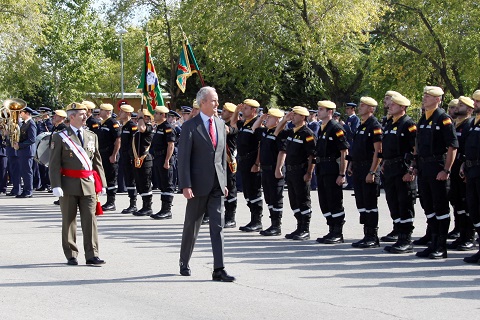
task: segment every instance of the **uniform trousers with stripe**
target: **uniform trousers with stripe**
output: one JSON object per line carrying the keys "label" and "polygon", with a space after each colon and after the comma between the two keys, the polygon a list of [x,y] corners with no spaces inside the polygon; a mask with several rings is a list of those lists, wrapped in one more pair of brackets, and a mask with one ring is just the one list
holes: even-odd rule
{"label": "uniform trousers with stripe", "polygon": [[360,223],[368,227],[374,228],[378,227],[378,219],[379,215],[378,211],[377,200],[379,188],[379,180],[377,176],[374,183],[366,183],[366,178],[370,170],[370,164],[366,165],[356,165],[354,162],[353,167],[353,177],[355,200],[357,208],[360,214]]}
{"label": "uniform trousers with stripe", "polygon": [[135,179],[135,182],[138,194],[143,197],[152,195],[152,183],[151,185],[152,171],[153,163],[151,154],[147,156],[144,160],[142,167],[138,168],[134,167],[133,171]]}
{"label": "uniform trousers with stripe", "polygon": [[288,186],[288,194],[291,208],[295,214],[299,213],[302,215],[311,215],[311,206],[310,187],[310,183],[304,182],[304,176],[308,170],[306,168],[302,168],[289,171],[287,171],[286,176],[286,182]]}
{"label": "uniform trousers with stripe", "polygon": [[127,153],[122,153],[120,158],[122,159],[121,162],[123,170],[123,175],[126,189],[127,189],[128,194],[129,198],[136,198],[137,194],[135,179],[134,172],[133,160],[131,156]]}
{"label": "uniform trousers with stripe", "polygon": [[399,233],[408,234],[412,232],[414,228],[413,224],[415,215],[414,208],[414,199],[411,190],[411,182],[406,182],[402,181],[403,173],[391,176],[389,175],[384,175],[384,182],[383,186],[385,191],[385,195],[386,199],[394,225],[398,227]]}
{"label": "uniform trousers with stripe", "polygon": [[163,155],[154,158],[153,163],[153,173],[159,184],[161,192],[161,200],[164,201],[170,202],[173,200],[174,192],[174,187],[173,180],[174,176],[173,159],[172,157],[169,162],[170,164],[169,169],[164,169],[165,156]]}
{"label": "uniform trousers with stripe", "polygon": [[337,185],[336,180],[338,178],[338,174],[319,175],[317,171],[317,188],[319,202],[321,211],[327,222],[327,225],[334,225],[342,223],[344,221],[345,215],[343,204],[343,191],[342,186]]}
{"label": "uniform trousers with stripe", "polygon": [[111,196],[115,196],[118,187],[117,183],[118,169],[118,161],[117,159],[115,163],[111,163],[109,159],[111,155],[110,151],[106,153],[105,152],[101,152],[102,164],[104,169],[106,181],[107,181],[107,195]]}
{"label": "uniform trousers with stripe", "polygon": [[285,182],[284,178],[277,179],[275,176],[275,169],[262,169],[262,177],[261,175],[263,191],[265,199],[271,213],[271,215],[274,210],[281,218],[283,209],[283,194]]}

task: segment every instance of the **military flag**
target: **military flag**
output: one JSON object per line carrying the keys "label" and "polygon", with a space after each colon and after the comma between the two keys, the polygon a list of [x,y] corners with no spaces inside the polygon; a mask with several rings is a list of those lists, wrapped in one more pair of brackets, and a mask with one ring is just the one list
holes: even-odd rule
{"label": "military flag", "polygon": [[163,106],[164,103],[158,79],[150,52],[149,41],[148,43],[148,36],[145,41],[145,48],[144,63],[142,71],[141,80],[137,90],[143,93],[143,97],[146,102],[148,110],[153,114],[154,110],[157,106]]}
{"label": "military flag", "polygon": [[184,34],[185,39],[182,43],[182,49],[181,49],[177,67],[177,78],[176,82],[181,91],[184,93],[186,88],[187,79],[193,74],[197,72],[199,76],[203,87],[205,85],[192,49],[185,35]]}

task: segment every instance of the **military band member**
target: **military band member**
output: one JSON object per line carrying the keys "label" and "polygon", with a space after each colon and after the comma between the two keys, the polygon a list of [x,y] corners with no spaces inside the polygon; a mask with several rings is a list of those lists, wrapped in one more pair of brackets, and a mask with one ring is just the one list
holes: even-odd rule
{"label": "military band member", "polygon": [[94,110],[96,109],[96,105],[93,102],[89,101],[84,101],[81,103],[87,107],[87,116],[86,125],[90,131],[91,131],[97,134],[100,129],[101,122],[98,118],[94,116]]}
{"label": "military band member", "polygon": [[8,161],[6,149],[7,147],[7,143],[6,136],[3,132],[4,128],[0,128],[0,194],[2,193],[6,194],[8,179]]}
{"label": "military band member", "polygon": [[86,118],[86,107],[79,103],[72,103],[67,108],[67,112],[70,122],[70,126],[64,130],[53,135],[51,149],[49,165],[50,171],[50,178],[54,195],[60,198],[60,206],[62,214],[62,246],[68,265],[78,265],[78,248],[76,243],[77,215],[77,209],[80,213],[80,218],[82,227],[86,264],[97,265],[103,264],[106,262],[99,258],[98,234],[96,217],[97,203],[97,194],[104,192],[106,183],[101,160],[97,136],[91,131],[84,129]]}
{"label": "military band member", "polygon": [[[266,236],[273,236],[281,234],[281,222],[283,211],[283,194],[285,183],[284,173],[285,152],[280,153],[280,150],[285,150],[285,140],[277,137],[274,133],[277,126],[284,114],[280,109],[270,108],[268,113],[258,117],[252,127],[258,140],[260,141],[259,158],[260,167],[262,171],[261,177],[264,197],[270,213],[271,225],[268,229],[260,231],[260,234]],[[265,122],[265,127],[260,126]]]}
{"label": "military band member", "polygon": [[[474,106],[474,112],[476,113],[476,117],[466,136],[465,147],[465,161],[460,170],[460,175],[466,179],[466,196],[469,215],[476,231],[480,236],[480,90],[476,90],[473,94]],[[465,263],[480,263],[480,249],[478,252],[471,256],[463,258]]]}
{"label": "military band member", "polygon": [[100,104],[100,117],[103,119],[101,123],[100,128],[97,133],[99,142],[100,153],[102,158],[102,162],[107,182],[107,201],[102,207],[104,211],[116,211],[115,200],[118,184],[117,186],[118,166],[118,155],[121,144],[121,128],[119,123],[112,117],[113,107],[111,104]]}
{"label": "military band member", "polygon": [[446,248],[461,251],[474,250],[474,237],[475,233],[472,222],[469,216],[466,200],[466,185],[464,181],[464,177],[460,177],[460,169],[465,160],[465,143],[466,137],[470,129],[473,125],[474,120],[471,116],[474,109],[474,101],[468,97],[460,96],[454,110],[454,123],[459,146],[451,171],[450,180],[450,186],[448,192],[449,201],[453,208],[455,222],[455,226],[459,233],[459,237],[447,246]]}
{"label": "military band member", "polygon": [[[259,144],[254,134],[252,127],[258,117],[257,112],[260,105],[256,100],[250,99],[246,99],[242,104],[238,105],[230,121],[232,127],[238,129],[237,145],[238,151],[238,170],[241,176],[244,196],[251,213],[251,218],[248,224],[239,228],[241,231],[250,232],[257,232],[262,230],[262,224],[263,202],[261,190],[261,178],[258,149]],[[238,120],[238,115],[241,111],[245,120]]]}
{"label": "military band member", "polygon": [[318,116],[322,123],[318,135],[316,147],[316,168],[317,174],[318,196],[321,210],[323,215],[326,219],[329,230],[328,234],[316,240],[320,243],[330,244],[343,243],[343,226],[345,222],[345,213],[343,205],[343,192],[342,188],[345,181],[345,174],[347,165],[346,161],[349,145],[346,139],[346,134],[341,124],[332,119],[337,105],[331,101],[324,100],[318,102]]}
{"label": "military band member", "polygon": [[226,138],[227,166],[227,184],[228,194],[225,198],[224,204],[225,210],[225,219],[224,228],[232,228],[236,227],[236,223],[235,218],[237,206],[237,188],[236,183],[237,163],[236,159],[237,151],[237,143],[238,129],[231,126],[230,121],[237,107],[234,103],[225,102],[221,115],[222,119],[225,121],[227,137]]}
{"label": "military band member", "polygon": [[364,238],[356,242],[352,242],[352,247],[365,248],[370,248],[379,247],[378,230],[378,223],[379,215],[378,211],[377,200],[379,189],[379,176],[378,171],[380,160],[379,154],[382,152],[382,132],[381,125],[373,115],[378,104],[372,97],[361,97],[358,109],[358,114],[360,118],[360,124],[354,136],[348,169],[348,174],[353,176],[354,189],[356,205],[360,215],[360,222],[364,227]]}
{"label": "military band member", "polygon": [[413,224],[415,215],[414,208],[415,197],[414,186],[414,175],[411,166],[415,146],[416,130],[416,126],[414,122],[406,113],[407,106],[410,106],[410,101],[405,97],[398,93],[391,97],[389,104],[389,118],[385,124],[382,145],[382,151],[383,157],[382,168],[384,179],[384,186],[387,202],[394,225],[393,230],[387,237],[397,238],[396,242],[391,246],[387,246],[385,250],[392,253],[406,253],[413,252],[413,248],[411,244],[411,235],[414,228]]}
{"label": "military band member", "polygon": [[430,244],[428,248],[415,254],[419,257],[427,257],[433,259],[447,258],[447,250],[446,243],[450,221],[450,211],[447,192],[447,182],[450,176],[452,166],[458,146],[458,142],[453,121],[440,106],[444,92],[440,87],[428,86],[424,88],[423,103],[425,110],[417,125],[417,137],[416,146],[419,188],[422,206],[427,218],[427,224],[431,231]]}
{"label": "military band member", "polygon": [[137,132],[134,134],[132,145],[134,168],[133,168],[137,192],[142,198],[143,205],[141,209],[132,214],[136,216],[149,216],[153,214],[152,207],[152,176],[153,158],[149,150],[151,146],[153,135],[153,127],[151,123],[153,117],[147,109],[140,109],[137,114],[138,114]]}
{"label": "military band member", "polygon": [[[350,102],[345,105],[346,118],[345,122],[341,121],[340,123],[344,126],[344,129],[347,135],[347,141],[350,145],[349,150],[350,154],[353,146],[353,138],[357,129],[360,124],[360,120],[356,114],[357,103]],[[347,182],[347,186],[345,186],[345,190],[353,190],[353,177],[347,174],[346,178]]]}
{"label": "military band member", "polygon": [[175,130],[171,124],[167,121],[167,116],[169,112],[168,108],[164,106],[157,106],[155,109],[154,120],[157,125],[153,135],[153,139],[151,144],[151,148],[153,152],[153,173],[160,183],[161,199],[161,210],[157,213],[150,217],[158,220],[169,219],[173,218],[171,210],[174,196],[173,173],[173,156],[176,138]]}
{"label": "military band member", "polygon": [[[40,115],[40,119],[37,123],[37,137],[40,133],[47,132],[52,132],[53,125],[52,120],[50,117],[51,109],[47,107],[39,107]],[[34,162],[34,166],[38,164],[38,169],[40,178],[41,186],[36,191],[51,191],[50,184],[48,176],[48,169],[45,165],[38,163]]]}
{"label": "military band member", "polygon": [[[286,153],[285,163],[286,165],[286,182],[288,185],[288,194],[291,208],[297,221],[297,228],[293,232],[286,235],[285,238],[296,240],[308,240],[310,236],[309,228],[312,210],[311,209],[310,184],[315,166],[315,150],[316,138],[312,131],[306,125],[306,119],[309,114],[308,109],[296,105],[289,114],[284,117],[277,127],[275,134],[278,138],[287,140],[285,150],[281,150],[281,153]],[[292,122],[293,128],[284,130],[288,121]]]}
{"label": "military band member", "polygon": [[122,122],[121,144],[120,151],[120,157],[123,168],[124,179],[130,203],[128,207],[121,212],[124,214],[132,214],[137,211],[136,203],[137,193],[135,184],[135,180],[133,172],[133,161],[132,142],[134,134],[137,132],[137,124],[131,120],[131,114],[135,111],[133,107],[127,104],[120,105],[120,110],[118,120]]}
{"label": "military band member", "polygon": [[17,153],[19,164],[19,172],[23,182],[23,192],[15,197],[18,198],[31,198],[33,193],[33,159],[35,152],[35,139],[37,135],[37,127],[31,116],[33,112],[32,108],[26,107],[20,111],[20,118],[24,121],[20,127],[20,135],[19,142],[14,142],[13,146]]}

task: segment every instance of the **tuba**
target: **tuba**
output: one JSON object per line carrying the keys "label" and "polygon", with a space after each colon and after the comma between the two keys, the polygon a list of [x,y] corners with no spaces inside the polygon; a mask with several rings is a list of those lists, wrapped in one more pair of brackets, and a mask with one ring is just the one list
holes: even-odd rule
{"label": "tuba", "polygon": [[26,107],[27,103],[21,99],[16,98],[12,99],[8,99],[4,101],[2,109],[1,116],[4,117],[4,114],[8,114],[8,118],[4,118],[5,128],[7,132],[10,137],[10,141],[12,144],[16,142],[18,143],[20,138],[20,130],[19,123],[20,111]]}

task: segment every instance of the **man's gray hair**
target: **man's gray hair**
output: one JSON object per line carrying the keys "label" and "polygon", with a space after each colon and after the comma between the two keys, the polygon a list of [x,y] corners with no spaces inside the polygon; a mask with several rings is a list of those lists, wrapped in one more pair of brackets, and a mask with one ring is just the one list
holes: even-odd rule
{"label": "man's gray hair", "polygon": [[71,118],[69,117],[73,115],[74,117],[78,112],[80,110],[67,110],[66,112],[67,114],[67,118]]}
{"label": "man's gray hair", "polygon": [[206,87],[202,87],[198,92],[196,96],[196,101],[200,107],[202,100],[203,102],[206,96],[209,92],[216,92],[216,89],[212,87],[208,86],[204,86]]}

